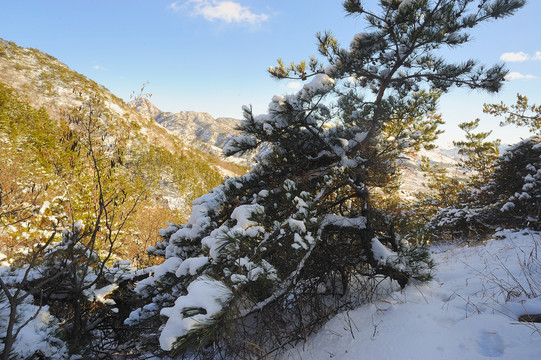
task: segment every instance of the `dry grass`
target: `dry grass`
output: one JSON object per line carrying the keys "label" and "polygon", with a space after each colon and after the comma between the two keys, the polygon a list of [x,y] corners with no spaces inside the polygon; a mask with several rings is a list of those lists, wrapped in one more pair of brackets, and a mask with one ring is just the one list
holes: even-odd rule
{"label": "dry grass", "polygon": [[[541,251],[541,234],[533,232],[529,232],[532,246],[528,249],[519,247],[511,243],[507,246],[513,247],[516,253],[515,258],[509,256],[505,258],[495,255],[492,263],[497,265],[496,267],[487,265],[482,273],[478,272],[487,280],[483,292],[478,294],[483,300],[482,304],[474,305],[469,298],[467,303],[479,309],[482,305],[511,319],[519,322],[519,324],[529,327],[534,332],[541,336],[541,327],[536,322],[530,321],[519,320],[519,318],[527,318],[536,314],[529,314],[528,307],[523,304],[530,300],[541,299],[541,261],[538,256]],[[520,304],[522,308],[518,309],[516,304]],[[517,264],[520,270],[516,269]]]}

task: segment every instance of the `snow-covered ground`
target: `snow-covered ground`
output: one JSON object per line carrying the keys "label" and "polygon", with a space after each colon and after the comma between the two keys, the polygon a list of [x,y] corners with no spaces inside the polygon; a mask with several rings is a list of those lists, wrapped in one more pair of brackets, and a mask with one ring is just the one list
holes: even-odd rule
{"label": "snow-covered ground", "polygon": [[[409,360],[439,360],[452,359],[471,360],[495,358],[512,360],[541,359],[541,324],[518,322],[518,316],[526,314],[541,314],[541,234],[525,230],[520,232],[502,231],[497,234],[496,239],[467,247],[454,245],[434,245],[432,249],[437,268],[434,279],[426,284],[410,284],[402,291],[396,291],[382,297],[377,302],[337,315],[306,343],[300,344],[285,355],[283,359],[306,360],[332,359],[337,360]],[[27,356],[38,350],[54,359],[67,359],[66,349],[59,339],[54,338],[55,322],[44,306],[40,316],[36,318],[20,333],[14,346],[18,353]],[[21,308],[21,315],[24,320],[36,313],[36,306],[25,303]],[[7,322],[7,303],[0,307],[0,336]],[[7,263],[0,263],[0,267],[8,267]]]}
{"label": "snow-covered ground", "polygon": [[525,314],[541,314],[541,248],[541,234],[528,231],[518,232],[502,231],[496,239],[476,246],[465,247],[440,245],[432,247],[433,256],[438,266],[434,280],[426,284],[410,284],[402,291],[393,293],[372,304],[338,315],[329,322],[305,344],[300,344],[286,355],[284,359],[334,359],[368,360],[399,359],[431,360],[456,359],[469,360],[494,358],[515,360],[524,359],[541,359],[541,324],[518,322],[518,316]]}

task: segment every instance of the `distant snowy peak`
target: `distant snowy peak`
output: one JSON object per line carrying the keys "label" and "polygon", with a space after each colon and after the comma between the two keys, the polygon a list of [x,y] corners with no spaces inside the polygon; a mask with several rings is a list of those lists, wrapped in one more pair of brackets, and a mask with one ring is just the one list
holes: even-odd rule
{"label": "distant snowy peak", "polygon": [[135,105],[135,109],[141,114],[152,118],[158,123],[167,129],[175,133],[184,140],[195,144],[212,153],[221,153],[221,150],[233,135],[240,133],[236,129],[240,124],[240,120],[229,118],[221,118],[215,119],[209,114],[204,112],[186,111],[181,111],[177,113],[164,112],[155,107],[147,98],[140,98]]}

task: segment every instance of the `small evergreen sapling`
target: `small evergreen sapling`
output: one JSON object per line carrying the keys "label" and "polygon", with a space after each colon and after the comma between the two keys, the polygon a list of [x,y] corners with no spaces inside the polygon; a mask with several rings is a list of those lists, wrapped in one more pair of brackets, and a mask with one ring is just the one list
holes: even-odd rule
{"label": "small evergreen sapling", "polygon": [[493,131],[476,133],[472,132],[478,127],[480,119],[459,124],[459,127],[466,132],[466,140],[462,141],[453,141],[453,143],[458,149],[459,154],[463,156],[463,160],[458,164],[462,167],[467,170],[469,175],[468,184],[474,188],[478,188],[484,185],[491,176],[494,170],[494,163],[499,155],[499,150],[500,140],[486,141]]}

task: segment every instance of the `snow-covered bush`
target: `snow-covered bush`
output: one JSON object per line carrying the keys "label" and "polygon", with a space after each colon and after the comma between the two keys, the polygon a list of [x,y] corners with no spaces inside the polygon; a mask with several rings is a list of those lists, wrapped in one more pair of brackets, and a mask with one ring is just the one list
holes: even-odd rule
{"label": "snow-covered bush", "polygon": [[495,206],[493,204],[479,205],[458,204],[454,206],[438,210],[428,223],[427,227],[432,236],[432,240],[459,240],[475,238],[476,239],[486,234],[493,232],[497,227],[495,220],[497,215]]}
{"label": "snow-covered bush", "polygon": [[493,174],[480,189],[472,189],[467,200],[457,205],[439,210],[428,224],[429,229],[439,238],[444,238],[446,234],[455,237],[467,237],[472,234],[491,233],[499,227],[520,229],[526,227],[537,231],[541,226],[541,144],[539,138],[531,138],[522,141],[506,150],[496,161]]}
{"label": "snow-covered bush", "polygon": [[520,142],[508,149],[498,161],[496,167],[492,188],[497,197],[500,208],[501,218],[504,223],[517,228],[526,227],[537,230],[541,228],[541,138],[531,138]]}
{"label": "snow-covered bush", "polygon": [[[71,228],[63,231],[61,239],[56,239],[53,232],[48,242],[39,244],[33,249],[29,249],[25,257],[27,261],[0,261],[0,294],[2,301],[0,305],[0,313],[2,337],[11,353],[18,354],[28,354],[17,358],[26,358],[34,353],[50,358],[60,359],[68,358],[68,353],[81,353],[92,357],[96,356],[96,348],[101,355],[114,352],[121,342],[129,343],[130,339],[122,334],[120,317],[129,314],[119,314],[119,307],[129,306],[130,300],[124,299],[115,292],[121,286],[124,292],[128,280],[138,275],[125,260],[108,264],[101,251],[94,251],[89,241],[90,234],[81,221],[77,221]],[[42,343],[29,346],[24,345],[35,340]],[[13,263],[23,263],[19,267]]]}
{"label": "snow-covered bush", "polygon": [[[27,297],[23,302],[19,304],[14,325],[16,330],[20,329],[14,342],[11,347],[10,359],[29,359],[31,358],[64,359],[68,358],[67,348],[60,335],[61,331],[56,318],[50,314],[49,306],[40,306],[32,304],[32,297]],[[3,354],[8,327],[10,323],[11,309],[10,303],[5,293],[0,292],[0,354]],[[6,276],[9,268],[0,263],[0,276]]]}
{"label": "snow-covered bush", "polygon": [[[4,353],[19,352],[13,347],[21,343],[20,334],[25,334],[29,322],[17,323],[27,303],[41,305],[62,323],[62,335],[69,347],[69,353],[94,354],[95,348],[104,353],[121,341],[105,339],[104,333],[111,333],[116,312],[112,299],[105,297],[115,289],[117,281],[128,270],[121,266],[113,267],[124,230],[136,206],[143,196],[138,178],[128,178],[126,169],[117,165],[120,150],[102,136],[98,124],[97,101],[70,113],[70,124],[55,125],[44,110],[37,112],[41,117],[32,117],[34,111],[27,105],[14,98],[9,91],[0,91],[0,124],[8,126],[9,141],[0,144],[0,150],[9,149],[18,141],[29,155],[38,157],[46,153],[53,158],[41,159],[44,164],[36,160],[31,171],[20,164],[7,166],[8,172],[0,181],[0,250],[7,255],[10,272],[3,268],[0,280],[0,291],[9,301],[9,314],[4,337]],[[42,120],[45,127],[51,126],[54,136],[47,136],[31,127]],[[23,136],[18,136],[19,130],[30,128]],[[55,169],[53,174],[47,172],[47,166]],[[3,162],[0,170],[7,169]]]}

